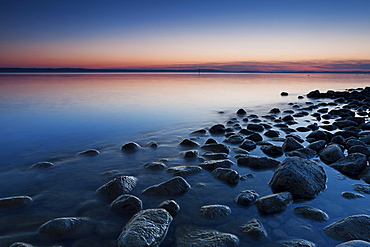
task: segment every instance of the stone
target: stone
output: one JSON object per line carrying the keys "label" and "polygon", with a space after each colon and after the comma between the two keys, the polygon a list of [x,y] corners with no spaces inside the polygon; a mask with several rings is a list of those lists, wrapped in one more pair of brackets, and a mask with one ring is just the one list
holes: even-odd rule
{"label": "stone", "polygon": [[240,178],[238,172],[232,169],[226,168],[216,168],[212,173],[215,177],[229,184],[234,185],[238,183]]}
{"label": "stone", "polygon": [[325,171],[321,165],[314,161],[298,157],[288,157],[283,161],[275,171],[272,178],[269,183],[269,184],[274,192],[278,192],[287,191],[291,193],[294,197],[303,198],[313,198],[320,192],[326,188],[326,183],[327,177]]}
{"label": "stone", "polygon": [[366,241],[360,240],[350,240],[352,241],[348,241],[335,246],[336,247],[370,247],[370,243]]}
{"label": "stone", "polygon": [[247,129],[250,130],[260,132],[264,131],[264,129],[263,125],[259,124],[255,124],[251,123],[247,125]]}
{"label": "stone", "polygon": [[208,138],[205,143],[206,144],[217,144],[217,141],[216,140],[212,138]]}
{"label": "stone", "polygon": [[29,170],[40,169],[48,168],[54,166],[54,164],[50,162],[42,161],[44,162],[38,162],[29,167]]}
{"label": "stone", "polygon": [[342,158],[346,157],[345,156],[341,148],[336,144],[331,144],[326,147],[319,152],[319,156],[322,161],[327,164],[331,164]]}
{"label": "stone", "polygon": [[176,201],[172,200],[166,200],[162,202],[158,205],[158,208],[162,208],[166,210],[171,216],[175,216],[178,212],[180,209],[180,207]]}
{"label": "stone", "polygon": [[246,113],[247,112],[243,109],[239,109],[236,113],[236,114],[241,115],[245,115]]}
{"label": "stone", "polygon": [[270,195],[265,196],[258,199],[255,203],[255,204],[259,211],[263,214],[271,214],[278,213],[284,210],[287,206],[289,204],[293,201],[293,197],[291,193],[289,192],[280,192],[282,193],[278,193]]}
{"label": "stone", "polygon": [[0,209],[15,209],[23,207],[29,205],[33,202],[33,199],[31,197],[27,196],[14,196],[12,197],[0,198]]}
{"label": "stone", "polygon": [[329,218],[329,216],[323,211],[319,209],[309,206],[301,206],[303,207],[298,207],[294,208],[294,212],[295,214],[304,218],[316,221],[327,221]]}
{"label": "stone", "polygon": [[358,126],[358,123],[355,122],[350,120],[338,120],[333,123],[333,124],[337,126],[340,129],[342,129],[346,127],[353,126]]}
{"label": "stone", "polygon": [[331,139],[331,142],[344,146],[346,142],[345,138],[339,135],[335,136]]}
{"label": "stone", "polygon": [[353,187],[354,190],[360,192],[368,194],[370,194],[370,185],[356,184],[354,184]]}
{"label": "stone", "polygon": [[234,134],[229,136],[224,140],[224,142],[232,144],[239,144],[243,142],[244,138],[244,137],[238,134]]}
{"label": "stone", "polygon": [[267,155],[274,158],[282,156],[284,154],[283,149],[282,147],[274,145],[263,145],[262,147],[261,145],[261,150]]}
{"label": "stone", "polygon": [[156,171],[163,170],[167,168],[167,167],[164,163],[160,162],[149,162],[151,163],[146,163],[143,167],[144,169]]}
{"label": "stone", "polygon": [[33,245],[26,243],[21,242],[17,242],[12,244],[8,247],[33,247]]}
{"label": "stone", "polygon": [[180,143],[179,145],[185,147],[198,147],[199,145],[200,144],[192,140],[188,139],[183,139]]}
{"label": "stone", "polygon": [[206,161],[201,163],[200,166],[207,170],[213,171],[214,170],[218,168],[230,168],[230,167],[235,164],[231,161],[232,160],[226,159],[222,160],[214,160]]}
{"label": "stone", "polygon": [[194,158],[198,157],[199,152],[197,151],[199,150],[189,150],[182,152],[182,153],[185,159],[194,159]]}
{"label": "stone", "polygon": [[231,214],[231,210],[228,206],[224,205],[205,205],[207,206],[202,206],[200,210],[200,213],[203,218],[211,220],[223,218],[228,216]]}
{"label": "stone", "polygon": [[269,113],[273,113],[276,114],[281,112],[279,108],[274,108],[270,110]]}
{"label": "stone", "polygon": [[185,179],[179,176],[175,176],[177,177],[171,178],[171,179],[159,184],[151,186],[143,190],[142,193],[146,195],[177,195],[182,194],[188,191],[189,188],[191,187]]}
{"label": "stone", "polygon": [[237,203],[244,206],[249,206],[255,203],[259,196],[254,190],[245,190],[241,192],[240,192],[236,198],[235,201]]}
{"label": "stone", "polygon": [[275,168],[280,165],[280,161],[277,160],[272,158],[266,157],[261,157],[250,155],[246,155],[248,156],[238,158],[237,160],[237,164],[240,166],[244,166],[248,167],[252,169],[258,170],[262,170]]}
{"label": "stone", "polygon": [[300,148],[304,148],[303,147],[297,140],[292,137],[287,137],[282,146],[284,152],[289,152]]}
{"label": "stone", "polygon": [[313,139],[314,141],[323,140],[327,142],[329,142],[332,138],[333,136],[334,135],[329,132],[320,130],[317,130],[313,131],[305,137],[308,139]]}
{"label": "stone", "polygon": [[121,148],[122,151],[130,152],[134,152],[139,150],[140,148],[141,150],[141,146],[138,144],[134,142],[132,142],[124,144]]}
{"label": "stone", "polygon": [[256,219],[252,219],[245,224],[240,227],[242,233],[246,235],[253,240],[258,241],[263,240],[267,238],[267,233],[265,229],[260,221]]}
{"label": "stone", "polygon": [[346,191],[344,193],[343,191],[341,195],[345,198],[350,199],[361,198],[365,197],[361,194],[352,192]]}
{"label": "stone", "polygon": [[251,134],[246,137],[246,139],[251,140],[255,142],[258,142],[263,140],[263,137],[258,133],[253,133]]}
{"label": "stone", "polygon": [[119,176],[108,182],[97,189],[96,194],[97,194],[108,199],[113,200],[119,196],[123,194],[128,194],[136,185],[138,180],[136,177],[130,176]]}
{"label": "stone", "polygon": [[317,152],[309,148],[300,148],[293,151],[287,153],[287,154],[289,157],[293,157],[294,156],[303,158],[307,159],[311,159],[317,156]]}
{"label": "stone", "polygon": [[283,96],[288,96],[290,94],[287,92],[281,92],[280,95]]}
{"label": "stone", "polygon": [[176,167],[171,167],[167,169],[168,172],[173,173],[174,176],[179,176],[183,177],[194,174],[198,173],[202,171],[202,168],[198,166],[174,166]]}
{"label": "stone", "polygon": [[218,232],[218,231],[205,228],[190,226],[179,226],[176,231],[176,247],[202,247],[206,246],[213,247],[235,247],[239,245],[239,241],[238,237],[232,234]]}
{"label": "stone", "polygon": [[248,151],[250,151],[256,148],[256,143],[254,141],[247,139],[245,140],[244,140],[242,144],[239,147]]}
{"label": "stone", "polygon": [[325,148],[326,144],[326,141],[322,140],[317,141],[313,142],[306,146],[306,148],[309,148],[317,152],[318,152],[324,148]]}
{"label": "stone", "polygon": [[217,125],[213,125],[209,130],[210,133],[213,134],[223,134],[225,133],[225,129],[226,129],[224,125],[220,124],[215,124]]}
{"label": "stone", "polygon": [[228,158],[228,154],[224,153],[216,153],[210,152],[206,152],[201,155],[207,159],[213,160],[226,159]]}
{"label": "stone", "polygon": [[130,247],[135,246],[140,247],[149,246],[158,247],[162,241],[165,237],[167,233],[169,226],[173,219],[171,215],[164,209],[148,209],[139,212],[133,216],[125,226],[122,231],[117,240],[117,247]]}
{"label": "stone", "polygon": [[94,149],[89,149],[87,150],[82,151],[76,154],[79,156],[91,156],[89,157],[95,156],[101,153],[98,150]]}
{"label": "stone", "polygon": [[146,146],[154,149],[158,147],[159,146],[157,142],[153,141],[152,141],[148,143],[147,144]]}
{"label": "stone", "polygon": [[57,218],[49,221],[40,226],[38,232],[46,235],[52,237],[62,239],[69,239],[80,238],[83,236],[90,234],[94,231],[96,226],[94,222],[90,219],[85,217],[66,217],[64,218]]}
{"label": "stone", "polygon": [[355,153],[360,153],[364,154],[368,159],[370,156],[370,151],[368,147],[360,145],[353,145],[355,146],[351,146],[348,150],[349,155],[350,154]]}
{"label": "stone", "polygon": [[279,247],[315,247],[317,246],[313,243],[309,241],[302,239],[294,239],[296,240],[282,241],[278,243],[280,243]]}
{"label": "stone", "polygon": [[134,214],[142,210],[142,201],[137,197],[133,195],[125,194],[116,198],[111,204],[111,205],[110,209],[115,212],[117,213],[124,214]]}
{"label": "stone", "polygon": [[324,228],[324,232],[329,236],[333,238],[341,241],[360,240],[370,241],[370,215],[359,214],[361,215],[355,215],[347,217]]}
{"label": "stone", "polygon": [[224,153],[228,154],[229,153],[229,149],[226,145],[222,144],[212,143],[214,144],[206,144],[200,147],[202,148],[202,149],[216,153]]}
{"label": "stone", "polygon": [[332,167],[344,174],[350,177],[356,177],[360,174],[361,174],[363,170],[367,167],[367,156],[361,153],[352,153],[347,156],[338,160],[330,165]]}
{"label": "stone", "polygon": [[275,130],[269,130],[265,132],[264,135],[271,138],[278,137],[280,134],[280,132]]}

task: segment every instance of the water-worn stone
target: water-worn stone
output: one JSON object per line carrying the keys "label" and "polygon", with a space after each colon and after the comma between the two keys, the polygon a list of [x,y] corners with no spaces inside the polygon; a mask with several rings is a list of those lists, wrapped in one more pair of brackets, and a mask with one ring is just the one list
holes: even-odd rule
{"label": "water-worn stone", "polygon": [[252,123],[247,125],[247,129],[250,130],[260,132],[264,131],[264,129],[263,125],[259,124],[254,124]]}
{"label": "water-worn stone", "polygon": [[77,155],[82,156],[91,156],[89,157],[95,156],[101,153],[98,150],[94,149],[89,149],[87,150],[82,151],[78,153],[77,154]]}
{"label": "water-worn stone", "polygon": [[141,150],[141,146],[138,144],[134,142],[132,142],[124,144],[121,148],[122,151],[130,152],[134,152],[139,150],[140,148]]}
{"label": "water-worn stone", "polygon": [[188,191],[189,188],[191,187],[185,179],[179,176],[177,176],[160,184],[159,184],[151,186],[143,190],[142,193],[146,195],[175,195],[182,194]]}
{"label": "water-worn stone", "polygon": [[350,240],[352,241],[348,241],[335,246],[336,247],[370,247],[370,243],[366,241],[360,240]]}
{"label": "water-worn stone", "polygon": [[173,173],[174,176],[180,176],[184,177],[190,175],[198,173],[202,171],[202,168],[199,166],[174,166],[176,167],[171,167],[167,169],[168,172]]}
{"label": "water-worn stone", "polygon": [[302,144],[299,143],[295,138],[291,137],[287,137],[282,146],[284,152],[288,152],[301,148],[303,148]]}
{"label": "water-worn stone", "polygon": [[367,156],[361,153],[352,153],[347,156],[338,160],[330,165],[332,167],[344,174],[350,177],[357,177],[367,166]]}
{"label": "water-worn stone", "polygon": [[364,154],[368,159],[370,156],[370,149],[368,147],[360,145],[353,145],[355,146],[351,146],[348,150],[348,152],[349,154],[354,153],[360,153]]}
{"label": "water-worn stone", "polygon": [[322,161],[327,164],[331,164],[342,158],[346,157],[345,156],[341,148],[336,144],[331,144],[322,149],[319,153],[319,156]]}
{"label": "water-worn stone", "polygon": [[37,232],[47,235],[51,237],[63,239],[70,239],[79,238],[93,232],[95,229],[96,225],[91,219],[83,217],[66,217],[64,218],[57,218],[49,221],[40,226]]}
{"label": "water-worn stone", "polygon": [[166,235],[170,224],[173,218],[165,209],[147,209],[135,214],[125,226],[123,230],[117,240],[117,247],[130,247],[134,246],[141,247],[158,247]]}
{"label": "water-worn stone", "polygon": [[221,134],[225,133],[225,129],[226,129],[224,125],[220,124],[215,124],[217,125],[213,125],[209,130],[210,133],[213,134]]}
{"label": "water-worn stone", "polygon": [[258,133],[253,133],[251,134],[246,137],[246,139],[251,140],[255,142],[258,142],[263,140],[263,137]]}
{"label": "water-worn stone", "polygon": [[193,159],[197,157],[198,157],[199,152],[197,151],[199,150],[188,150],[180,153],[184,156],[185,159]]}
{"label": "water-worn stone", "polygon": [[261,157],[249,155],[246,155],[248,156],[238,158],[237,160],[237,164],[240,166],[245,166],[251,168],[251,169],[260,170],[275,168],[280,164],[280,161],[277,160],[272,158],[266,157]]}
{"label": "water-worn stone", "polygon": [[239,173],[236,171],[232,169],[226,168],[216,168],[212,173],[215,177],[229,184],[233,185],[238,183],[240,178]]}
{"label": "water-worn stone", "polygon": [[308,139],[311,139],[315,141],[322,140],[329,142],[332,138],[333,136],[334,135],[327,131],[318,130],[314,130],[316,131],[313,131],[305,137]]}
{"label": "water-worn stone", "polygon": [[33,247],[33,245],[26,243],[21,242],[17,242],[12,244],[8,247]]}
{"label": "water-worn stone", "polygon": [[254,141],[247,139],[245,140],[244,140],[242,144],[239,147],[248,151],[250,151],[256,148],[256,143]]}
{"label": "water-worn stone", "polygon": [[213,247],[235,247],[239,245],[239,241],[238,237],[232,234],[217,232],[219,231],[204,228],[191,226],[182,226],[177,228],[176,233],[176,247],[202,247],[206,246]]}
{"label": "water-worn stone", "polygon": [[41,169],[48,168],[54,166],[54,164],[50,162],[42,161],[44,162],[38,162],[34,164],[29,167],[29,170],[37,169]]}
{"label": "water-worn stone", "polygon": [[224,142],[232,144],[239,144],[243,142],[244,138],[244,137],[238,134],[234,134],[229,136],[224,140]]}
{"label": "water-worn stone", "polygon": [[232,160],[226,159],[222,160],[214,160],[206,161],[201,163],[200,166],[207,170],[213,171],[214,170],[218,168],[230,168],[230,167],[235,164],[231,161]]}
{"label": "water-worn stone", "polygon": [[313,142],[306,146],[306,148],[309,148],[317,152],[318,152],[324,148],[326,144],[326,141],[322,140],[318,140],[318,141]]}
{"label": "water-worn stone", "polygon": [[269,130],[265,132],[264,135],[271,138],[276,137],[278,137],[280,134],[280,132],[275,130]]}
{"label": "water-worn stone", "polygon": [[309,206],[301,206],[303,207],[298,207],[294,208],[294,213],[304,218],[310,219],[316,221],[327,221],[329,217],[325,212],[319,209]]}
{"label": "water-worn stone", "polygon": [[260,221],[256,219],[252,219],[245,224],[240,227],[241,231],[250,238],[256,241],[262,240],[267,238],[267,233],[265,229]]}
{"label": "water-worn stone", "polygon": [[96,194],[97,194],[108,199],[112,200],[123,194],[126,194],[130,192],[136,185],[138,180],[136,177],[130,176],[120,176],[116,178],[103,185],[99,188],[97,189]]}
{"label": "water-worn stone", "polygon": [[305,159],[298,157],[288,157],[283,161],[275,171],[272,178],[269,183],[269,184],[274,192],[278,192],[287,191],[291,193],[294,197],[303,198],[311,198],[316,196],[320,192],[326,188],[326,180],[327,178],[324,170],[322,166],[316,162],[311,160]]}
{"label": "water-worn stone", "polygon": [[200,147],[202,148],[202,149],[216,153],[224,153],[228,154],[229,153],[229,149],[226,145],[222,144],[214,143],[210,143],[212,144],[206,144]]}
{"label": "water-worn stone", "polygon": [[267,155],[274,158],[282,156],[284,154],[283,149],[282,147],[274,145],[263,145],[262,147],[261,145],[261,150]]}
{"label": "water-worn stone", "polygon": [[28,196],[12,196],[14,197],[0,198],[0,209],[14,209],[23,207],[28,205],[32,203],[32,198]]}
{"label": "water-worn stone", "polygon": [[180,146],[187,147],[196,147],[200,146],[199,143],[196,142],[192,140],[188,139],[183,139],[179,144]]}
{"label": "water-worn stone", "polygon": [[342,241],[357,240],[361,240],[370,241],[370,215],[359,214],[361,215],[355,215],[347,217],[324,228],[324,232],[329,236],[338,240]]}
{"label": "water-worn stone", "polygon": [[278,247],[315,247],[317,246],[313,243],[309,241],[302,239],[294,239],[296,240],[282,241],[278,243],[281,244],[276,246]]}
{"label": "water-worn stone", "polygon": [[231,214],[231,210],[228,206],[224,205],[207,205],[201,207],[200,212],[201,216],[206,219],[210,219],[210,220],[223,218],[228,216]]}
{"label": "water-worn stone", "polygon": [[180,209],[180,207],[176,201],[172,200],[166,200],[162,202],[158,205],[158,208],[162,208],[164,209],[173,216],[177,214]]}
{"label": "water-worn stone", "polygon": [[240,192],[236,198],[235,201],[237,203],[244,206],[249,206],[255,203],[259,196],[254,190],[245,190],[241,192]]}
{"label": "water-worn stone", "polygon": [[151,163],[146,163],[143,167],[144,169],[156,171],[163,170],[167,168],[167,167],[164,163],[160,162],[149,162]]}
{"label": "water-worn stone", "polygon": [[317,152],[309,148],[300,148],[293,151],[287,153],[287,154],[289,157],[293,157],[294,156],[303,158],[307,159],[311,159],[317,156]]}
{"label": "water-worn stone", "polygon": [[258,199],[255,203],[255,204],[260,212],[264,214],[272,214],[280,212],[284,210],[285,210],[286,206],[292,202],[293,201],[293,197],[291,193],[289,192],[280,192],[282,193],[278,193],[270,195],[265,196]]}
{"label": "water-worn stone", "polygon": [[137,197],[133,195],[125,194],[118,197],[111,203],[111,207],[110,209],[115,212],[122,214],[134,214],[142,210],[142,201]]}
{"label": "water-worn stone", "polygon": [[354,190],[360,192],[368,194],[370,194],[370,185],[358,184],[354,184],[353,187]]}
{"label": "water-worn stone", "polygon": [[349,199],[361,198],[365,197],[361,194],[347,191],[343,192],[342,191],[341,195],[346,198]]}
{"label": "water-worn stone", "polygon": [[201,155],[207,159],[212,160],[228,159],[226,158],[228,158],[228,154],[224,153],[216,153],[210,152],[206,152]]}

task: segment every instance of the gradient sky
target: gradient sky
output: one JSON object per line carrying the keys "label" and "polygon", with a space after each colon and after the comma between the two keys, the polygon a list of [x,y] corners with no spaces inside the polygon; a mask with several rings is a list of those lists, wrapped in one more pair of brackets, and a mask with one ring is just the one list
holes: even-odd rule
{"label": "gradient sky", "polygon": [[269,0],[209,0],[169,0],[44,0],[0,0],[0,67],[52,67],[117,68],[211,68],[233,70],[261,69],[266,70],[299,70],[304,69],[327,70],[361,70],[370,71],[370,0]]}

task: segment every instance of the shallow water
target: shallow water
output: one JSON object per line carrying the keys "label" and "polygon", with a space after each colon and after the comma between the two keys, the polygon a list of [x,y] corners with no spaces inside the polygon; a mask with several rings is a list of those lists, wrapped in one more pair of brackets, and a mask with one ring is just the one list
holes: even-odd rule
{"label": "shallow water", "polygon": [[[145,163],[165,159],[168,166],[201,164],[199,160],[185,161],[179,153],[183,150],[177,144],[192,131],[226,121],[235,116],[236,109],[243,108],[250,114],[265,115],[271,108],[290,109],[289,101],[304,106],[307,99],[298,99],[297,95],[303,95],[314,89],[325,90],[364,87],[370,84],[369,75],[301,74],[78,74],[0,74],[0,156],[0,198],[19,195],[29,195],[35,200],[31,206],[17,210],[1,212],[0,243],[9,243],[9,236],[17,235],[13,242],[25,240],[38,246],[49,246],[57,244],[65,246],[79,246],[76,240],[63,241],[47,240],[34,235],[40,225],[53,218],[72,216],[86,216],[100,222],[99,234],[86,238],[92,238],[102,246],[112,246],[129,217],[120,217],[109,211],[109,205],[95,196],[95,190],[108,181],[117,173],[136,176],[140,181],[132,193],[142,199],[144,209],[156,207],[163,199],[175,199],[182,208],[172,223],[167,236],[161,246],[175,246],[175,228],[185,224],[204,226],[237,235],[241,241],[240,246],[261,246],[280,240],[303,238],[314,242],[318,246],[333,246],[339,242],[326,236],[322,229],[331,223],[350,215],[363,213],[369,214],[369,196],[351,201],[342,197],[340,192],[352,190],[352,184],[365,182],[348,179],[324,164],[328,177],[327,188],[314,200],[295,203],[279,214],[271,216],[261,216],[255,207],[240,207],[233,201],[239,192],[246,189],[253,189],[261,196],[271,194],[268,183],[274,171],[254,171],[244,167],[233,166],[241,175],[252,173],[256,177],[241,181],[234,188],[214,178],[210,172],[206,171],[186,177],[193,188],[184,195],[175,197],[142,196],[141,191],[149,186],[169,179],[173,176],[165,171],[146,171],[142,167]],[[249,240],[240,233],[239,226],[254,218],[260,219],[269,234],[268,240],[258,243]],[[223,204],[231,207],[232,213],[227,219],[213,222],[201,219],[199,215],[200,206],[210,204]],[[320,208],[330,215],[329,222],[314,222],[294,215],[293,207],[306,205]],[[145,148],[134,154],[125,154],[120,151],[120,145],[133,140],[144,146],[152,140],[160,144],[157,149]],[[51,161],[56,165],[48,169],[31,171],[27,168],[38,161]],[[96,147],[102,154],[94,157],[75,156],[77,152]],[[298,119],[303,126],[315,122],[314,118],[309,116]],[[251,154],[265,157],[258,146]],[[281,98],[280,91],[289,91],[289,96]],[[196,139],[202,145],[209,136]],[[230,159],[236,163],[235,153],[230,152]],[[225,138],[219,136],[212,136],[220,142]],[[247,124],[238,119],[242,126]],[[110,175],[103,174],[113,170]],[[308,133],[300,133],[303,137]],[[197,186],[201,182],[205,186]]]}

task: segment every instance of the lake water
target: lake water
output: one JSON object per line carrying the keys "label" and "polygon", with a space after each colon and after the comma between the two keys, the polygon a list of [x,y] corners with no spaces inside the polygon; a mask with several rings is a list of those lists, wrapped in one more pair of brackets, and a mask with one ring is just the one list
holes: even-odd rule
{"label": "lake water", "polygon": [[[272,108],[291,109],[290,102],[304,106],[306,101],[314,101],[297,97],[317,88],[321,91],[370,86],[370,75],[340,74],[229,74],[215,74],[128,73],[124,74],[0,74],[0,198],[21,195],[31,196],[34,200],[31,206],[13,211],[0,211],[0,246],[7,246],[8,242],[23,241],[39,246],[83,246],[91,238],[100,246],[112,246],[130,217],[117,215],[109,211],[109,205],[95,196],[95,190],[119,173],[136,176],[140,181],[132,193],[142,199],[144,209],[154,208],[165,199],[175,199],[182,208],[172,223],[167,236],[161,246],[175,246],[175,232],[177,227],[183,225],[203,226],[237,235],[241,241],[240,246],[263,246],[280,240],[305,239],[315,242],[317,246],[333,246],[339,242],[326,236],[322,229],[331,223],[350,215],[364,213],[369,214],[369,196],[354,200],[345,199],[340,195],[342,191],[352,191],[352,184],[364,182],[346,178],[324,164],[328,176],[327,189],[314,200],[292,204],[282,213],[271,216],[261,216],[254,206],[245,208],[239,206],[233,201],[239,192],[246,189],[253,189],[261,196],[272,194],[268,183],[274,171],[252,171],[248,168],[236,166],[232,167],[242,175],[253,173],[254,178],[239,182],[237,186],[231,187],[213,177],[211,173],[206,171],[185,178],[193,186],[189,192],[182,196],[167,198],[141,195],[141,191],[149,186],[169,179],[173,176],[165,171],[146,171],[142,167],[145,163],[165,159],[166,166],[187,165],[199,165],[199,160],[185,161],[180,154],[179,141],[189,137],[189,132],[202,128],[208,128],[217,123],[225,124],[239,108],[244,108],[248,114],[265,115]],[[82,240],[54,240],[41,238],[36,234],[38,227],[50,219],[70,216],[87,216],[102,223],[99,232]],[[239,230],[239,226],[254,218],[260,219],[268,233],[268,241],[254,242],[243,236]],[[199,207],[211,204],[224,204],[231,208],[232,214],[222,222],[203,221],[199,215]],[[318,223],[295,216],[293,212],[294,206],[314,206],[327,212],[330,218],[328,222]],[[157,149],[144,148],[135,154],[125,154],[120,151],[121,144],[134,141],[144,146],[152,140],[160,144]],[[56,166],[42,170],[27,170],[31,165],[40,161],[51,161]],[[79,152],[91,148],[97,149],[102,153],[94,157],[75,156]],[[302,125],[314,122],[314,117],[307,116],[299,120]],[[259,147],[250,154],[264,156]],[[209,136],[196,139],[202,145]],[[280,97],[282,91],[290,92],[288,97]],[[230,152],[230,159],[235,162],[234,153]],[[224,137],[214,137],[217,141],[222,142]],[[204,183],[205,187],[198,187],[198,183]],[[247,124],[240,120],[242,126]],[[308,133],[297,133],[304,136]]]}

